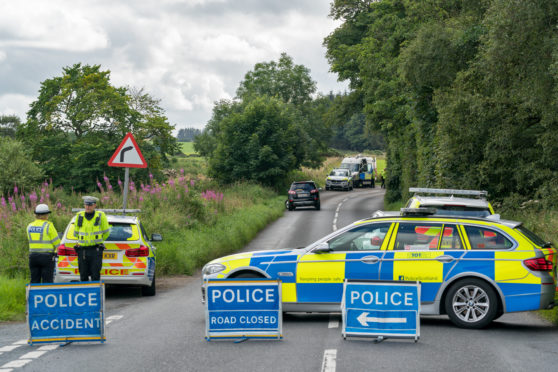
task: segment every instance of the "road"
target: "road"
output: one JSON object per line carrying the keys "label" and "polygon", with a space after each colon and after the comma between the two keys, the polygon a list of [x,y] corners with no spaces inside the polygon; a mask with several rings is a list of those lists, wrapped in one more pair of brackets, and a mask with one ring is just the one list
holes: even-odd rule
{"label": "road", "polygon": [[[379,344],[369,340],[342,340],[339,314],[285,314],[283,326],[284,339],[280,341],[205,342],[205,318],[204,307],[200,301],[200,273],[194,276],[158,282],[158,294],[153,298],[141,297],[139,291],[126,289],[111,289],[107,295],[107,342],[103,344],[81,344],[30,346],[26,345],[27,327],[21,323],[0,325],[0,372],[13,371],[174,371],[362,371],[374,370],[449,371],[459,370],[524,371],[528,370],[555,371],[558,365],[558,328],[538,318],[535,313],[506,314],[485,330],[463,330],[452,325],[447,317],[421,317],[421,338],[418,343],[407,340],[387,340]],[[356,189],[351,192],[322,192],[322,210],[302,209],[289,212],[261,232],[244,250],[255,250],[305,246],[337,228],[366,217],[382,207],[383,189]]]}

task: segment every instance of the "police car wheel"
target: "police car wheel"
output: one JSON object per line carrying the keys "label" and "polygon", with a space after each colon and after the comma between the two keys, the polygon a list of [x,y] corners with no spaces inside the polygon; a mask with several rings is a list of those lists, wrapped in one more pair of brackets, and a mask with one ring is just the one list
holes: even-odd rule
{"label": "police car wheel", "polygon": [[498,303],[495,291],[492,287],[482,280],[470,278],[462,280],[454,284],[449,290],[445,299],[445,309],[451,321],[459,327],[477,329],[485,327],[494,320],[498,312]]}
{"label": "police car wheel", "polygon": [[152,284],[149,286],[145,286],[141,287],[142,295],[143,296],[154,296],[156,293],[156,279],[154,274]]}

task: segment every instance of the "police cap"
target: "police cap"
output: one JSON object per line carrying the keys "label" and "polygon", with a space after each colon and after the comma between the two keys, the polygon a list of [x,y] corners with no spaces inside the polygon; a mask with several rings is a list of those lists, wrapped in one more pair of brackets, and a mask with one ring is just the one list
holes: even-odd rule
{"label": "police cap", "polygon": [[38,204],[35,208],[35,214],[41,215],[44,214],[48,214],[52,212],[49,209],[48,205],[44,204]]}
{"label": "police cap", "polygon": [[89,205],[95,204],[97,203],[99,199],[97,197],[89,196],[83,196],[84,204]]}

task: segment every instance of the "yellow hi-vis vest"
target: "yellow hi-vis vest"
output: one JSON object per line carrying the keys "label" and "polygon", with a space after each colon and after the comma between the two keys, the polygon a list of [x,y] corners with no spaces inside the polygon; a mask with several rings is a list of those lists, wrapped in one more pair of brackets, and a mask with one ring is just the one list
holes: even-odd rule
{"label": "yellow hi-vis vest", "polygon": [[79,211],[74,222],[75,230],[75,235],[77,236],[79,245],[84,247],[97,245],[103,243],[110,234],[110,227],[105,213],[101,211],[95,211],[94,217],[89,220],[85,217],[85,211]]}
{"label": "yellow hi-vis vest", "polygon": [[27,234],[29,242],[29,252],[38,252],[55,253],[57,247],[60,243],[60,239],[56,230],[52,222],[45,220],[37,219],[27,226]]}

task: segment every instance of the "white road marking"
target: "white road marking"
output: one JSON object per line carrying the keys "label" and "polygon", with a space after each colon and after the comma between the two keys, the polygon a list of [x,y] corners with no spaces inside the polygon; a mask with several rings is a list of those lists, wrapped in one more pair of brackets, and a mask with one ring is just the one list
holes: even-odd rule
{"label": "white road marking", "polygon": [[0,368],[0,372],[11,372],[14,370],[12,369],[8,369]]}
{"label": "white road marking", "polygon": [[20,340],[14,343],[14,345],[24,345],[28,344],[28,340],[26,339],[22,339],[24,340]]}
{"label": "white road marking", "polygon": [[339,326],[339,321],[337,320],[330,320],[328,326],[328,328],[338,328]]}
{"label": "white road marking", "polygon": [[29,352],[21,356],[19,359],[35,359],[39,357],[48,352],[49,351],[31,351],[33,352]]}
{"label": "white road marking", "polygon": [[324,372],[335,372],[336,368],[336,362],[337,350],[335,349],[326,349],[324,352],[323,362],[321,371]]}
{"label": "white road marking", "polygon": [[39,347],[38,351],[49,351],[54,350],[60,347],[60,345],[46,345]]}
{"label": "white road marking", "polygon": [[0,352],[8,352],[12,351],[17,348],[23,345],[21,345],[11,344],[13,345],[5,346],[0,348]]}
{"label": "white road marking", "polygon": [[0,367],[3,368],[18,368],[22,367],[32,361],[33,360],[27,359],[19,359],[7,363]]}

